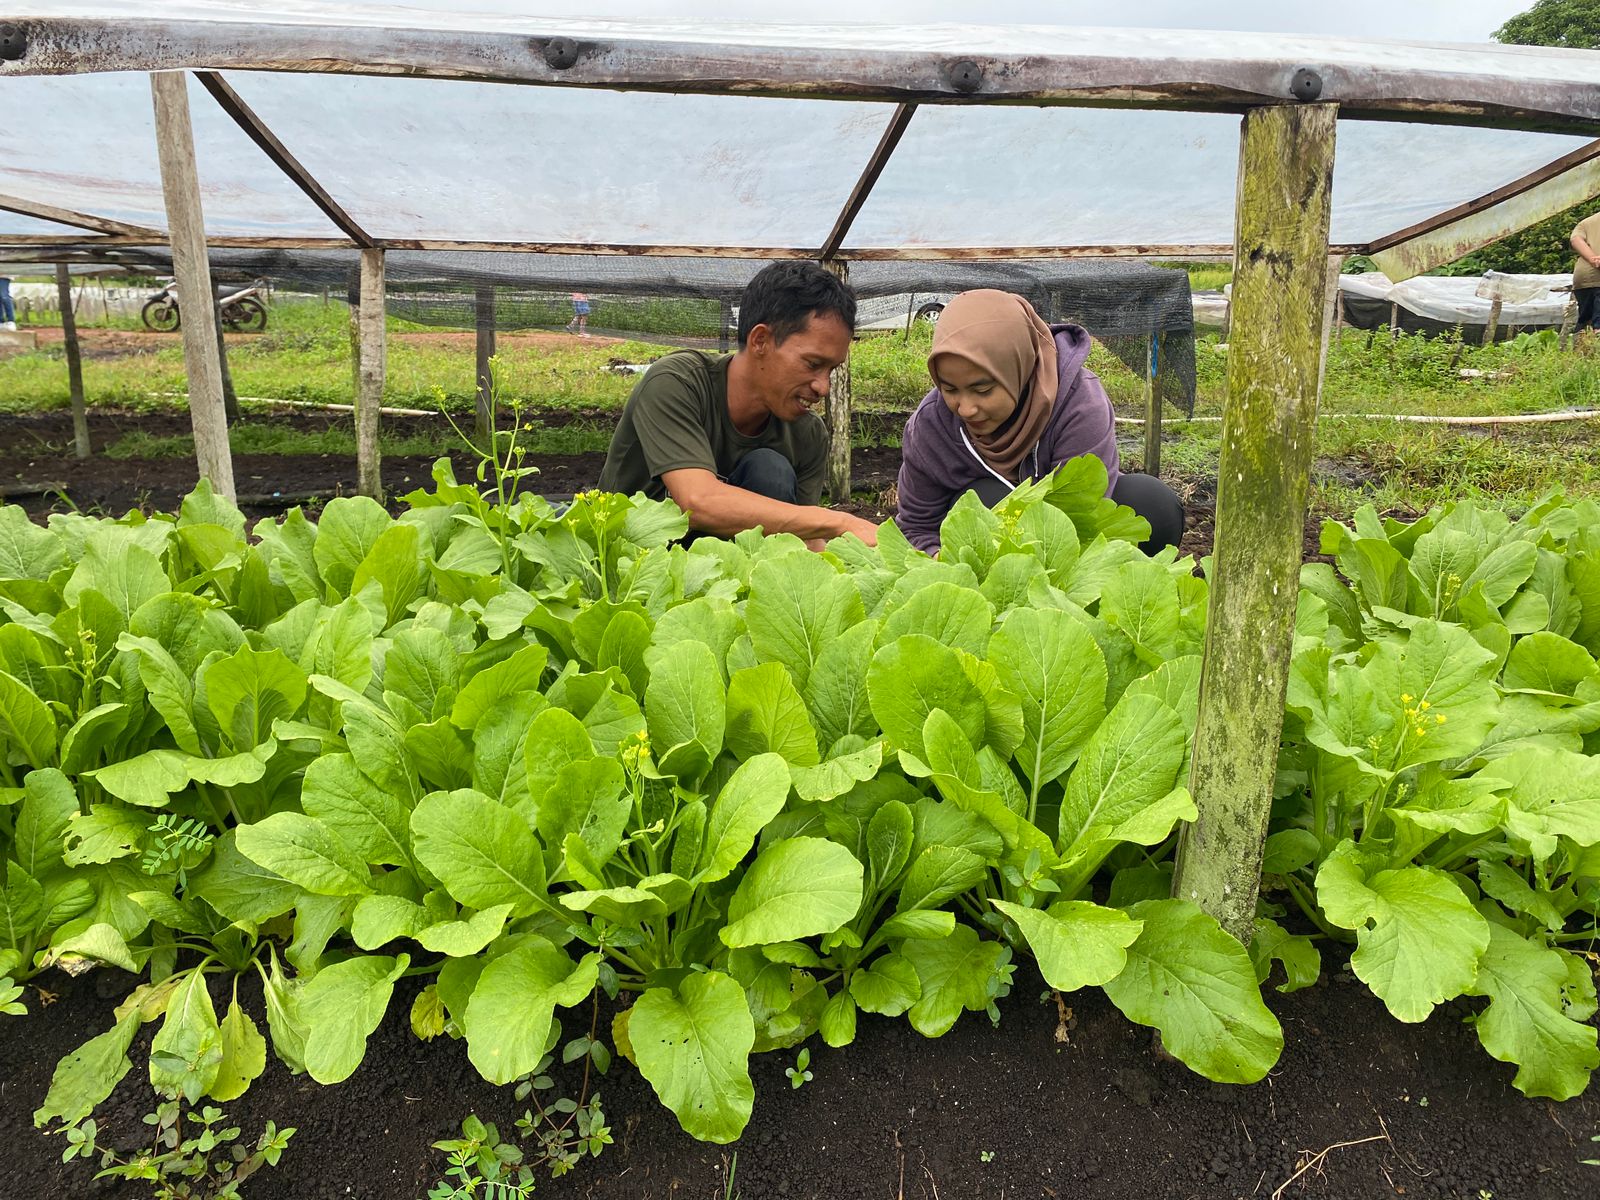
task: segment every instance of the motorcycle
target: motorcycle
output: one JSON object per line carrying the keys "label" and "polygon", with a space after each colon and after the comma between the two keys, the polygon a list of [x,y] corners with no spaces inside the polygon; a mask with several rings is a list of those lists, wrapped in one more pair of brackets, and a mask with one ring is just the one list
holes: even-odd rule
{"label": "motorcycle", "polygon": [[[258,332],[265,329],[267,322],[267,311],[262,299],[267,290],[267,281],[257,280],[245,287],[229,293],[225,288],[218,288],[218,303],[224,329],[245,332]],[[160,332],[177,331],[182,325],[181,311],[176,281],[169,279],[165,287],[143,305],[140,317],[147,328]]]}

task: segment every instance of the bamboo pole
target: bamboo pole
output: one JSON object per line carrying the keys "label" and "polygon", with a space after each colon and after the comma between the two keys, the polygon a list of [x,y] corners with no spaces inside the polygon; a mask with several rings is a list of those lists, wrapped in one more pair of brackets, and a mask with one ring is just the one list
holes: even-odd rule
{"label": "bamboo pole", "polygon": [[475,314],[476,340],[476,382],[475,437],[480,445],[492,449],[494,442],[493,417],[491,407],[491,396],[493,383],[491,361],[496,352],[496,323],[495,290],[492,285],[480,285],[476,291]]}
{"label": "bamboo pole", "polygon": [[386,370],[385,305],[385,252],[380,249],[361,250],[358,326],[358,385],[356,399],[356,421],[358,492],[382,502],[381,459],[379,440],[379,412],[382,402]]}
{"label": "bamboo pole", "polygon": [[81,356],[72,299],[69,267],[65,263],[56,264],[56,276],[69,380],[70,402],[73,422],[75,453],[77,458],[84,459],[90,455],[90,440],[87,422]]}
{"label": "bamboo pole", "polygon": [[1336,105],[1258,108],[1245,113],[1242,126],[1228,385],[1219,468],[1215,545],[1191,783],[1199,814],[1180,836],[1173,895],[1197,902],[1242,942],[1251,937],[1278,752],[1291,652],[1319,377],[1327,334],[1328,242]]}
{"label": "bamboo pole", "polygon": [[[829,435],[827,479],[830,502],[836,505],[847,503],[851,495],[851,383],[849,356],[832,372],[825,410]],[[836,259],[822,264],[848,286],[849,270],[847,262]]]}
{"label": "bamboo pole", "polygon": [[181,328],[199,475],[209,480],[214,493],[232,500],[235,490],[218,348],[219,334],[210,273],[185,76],[184,72],[152,72],[151,81],[161,178],[171,240],[173,268],[181,296],[190,299]]}

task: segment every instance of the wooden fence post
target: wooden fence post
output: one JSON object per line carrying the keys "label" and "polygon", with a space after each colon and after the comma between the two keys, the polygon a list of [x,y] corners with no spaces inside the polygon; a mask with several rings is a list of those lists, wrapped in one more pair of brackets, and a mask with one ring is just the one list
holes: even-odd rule
{"label": "wooden fence post", "polygon": [[475,436],[479,444],[494,452],[494,422],[490,402],[493,383],[491,361],[496,352],[496,317],[495,290],[492,285],[481,285],[476,289],[475,312],[476,338],[476,378],[477,382]]}
{"label": "wooden fence post", "polygon": [[384,251],[380,249],[362,249],[360,263],[358,366],[358,386],[355,400],[356,420],[358,492],[383,502],[379,435],[379,410],[382,404],[386,369],[385,293],[385,268]]}
{"label": "wooden fence post", "polygon": [[85,399],[80,350],[72,302],[70,272],[67,264],[59,262],[56,266],[57,290],[61,311],[63,333],[69,380],[70,401],[74,431],[75,455],[80,459],[88,458],[90,451],[90,440],[86,417]]}
{"label": "wooden fence post", "polygon": [[[851,496],[851,386],[850,363],[847,355],[846,361],[832,372],[825,410],[829,436],[827,475],[830,502],[835,505],[848,503]],[[849,281],[848,263],[834,258],[822,264],[848,287]]]}
{"label": "wooden fence post", "polygon": [[1491,302],[1481,344],[1486,345],[1492,345],[1496,339],[1503,303],[1500,298],[1496,296]]}
{"label": "wooden fence post", "polygon": [[190,410],[200,475],[209,480],[214,492],[232,501],[235,489],[218,349],[219,342],[218,319],[213,296],[188,100],[186,72],[164,71],[151,74],[158,152],[174,270],[185,313],[182,327]]}
{"label": "wooden fence post", "polygon": [[1216,530],[1191,784],[1200,815],[1180,836],[1173,895],[1196,902],[1243,942],[1252,936],[1261,860],[1275,778],[1290,660],[1320,373],[1326,339],[1330,266],[1327,244],[1337,108],[1331,104],[1253,108],[1243,117],[1236,221],[1232,327],[1215,526]]}

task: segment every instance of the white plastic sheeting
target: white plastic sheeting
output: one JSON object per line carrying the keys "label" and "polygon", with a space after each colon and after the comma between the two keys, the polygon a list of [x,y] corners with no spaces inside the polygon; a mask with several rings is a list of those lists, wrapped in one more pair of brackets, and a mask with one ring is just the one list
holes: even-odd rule
{"label": "white plastic sheeting", "polygon": [[[723,95],[680,95],[358,75],[228,71],[225,79],[358,225],[377,240],[812,251],[826,240],[893,112],[890,103]],[[1051,107],[921,105],[843,243],[843,252],[1086,247],[1220,247],[1232,242],[1239,118],[1229,114]],[[159,18],[482,32],[564,32],[731,47],[966,54],[1077,54],[1110,61],[1181,48],[1194,56],[1197,80],[1230,59],[1314,63],[1349,74],[1410,67],[1567,82],[1587,71],[1600,83],[1600,54],[1492,46],[1426,46],[1242,34],[1030,27],[813,28],[524,18],[514,0],[466,0],[475,11],[461,12],[445,0],[390,5],[282,0],[175,0],[160,7]],[[7,113],[27,115],[0,124],[0,193],[157,229],[165,229],[147,76],[114,73],[0,78]],[[1348,119],[1339,123],[1331,242],[1361,246],[1502,186],[1587,143],[1579,136]],[[337,238],[343,236],[194,83],[189,87],[208,235],[215,237]],[[136,7],[102,0],[0,1],[0,16],[129,17]],[[29,219],[0,213],[0,238],[50,232]]]}
{"label": "white plastic sheeting", "polygon": [[1395,285],[1381,273],[1359,274],[1340,274],[1340,290],[1350,295],[1394,303],[1419,316],[1448,324],[1486,325],[1495,289],[1505,296],[1527,296],[1520,302],[1503,301],[1499,319],[1500,326],[1559,326],[1570,294],[1552,292],[1553,288],[1571,286],[1572,275],[1499,275],[1505,286],[1484,288],[1484,278],[1474,276],[1452,277],[1419,276]]}

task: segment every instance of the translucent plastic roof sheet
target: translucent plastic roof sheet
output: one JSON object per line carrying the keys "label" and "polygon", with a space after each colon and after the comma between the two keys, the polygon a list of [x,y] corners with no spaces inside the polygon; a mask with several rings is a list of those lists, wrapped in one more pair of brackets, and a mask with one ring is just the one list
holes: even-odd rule
{"label": "translucent plastic roof sheet", "polygon": [[[1240,116],[1235,112],[1170,111],[1189,102],[1230,108],[1283,96],[1295,63],[1314,63],[1340,111],[1331,242],[1358,248],[1513,182],[1589,142],[1578,134],[1359,119],[1432,104],[1452,120],[1481,120],[1498,103],[1510,125],[1600,129],[1600,53],[1535,48],[1362,42],[1252,34],[1026,27],[829,28],[525,18],[513,0],[466,0],[474,12],[437,0],[401,5],[239,0],[174,0],[146,13],[124,2],[0,2],[0,15],[109,21],[105,35],[15,68],[89,73],[4,77],[6,109],[30,117],[0,125],[0,193],[160,231],[166,228],[146,75],[98,69],[118,57],[207,69],[241,61],[273,70],[224,70],[221,77],[358,228],[378,244],[395,248],[494,247],[745,253],[816,253],[830,239],[902,98],[917,108],[842,240],[842,255],[952,252],[1215,252],[1232,242]],[[344,235],[197,84],[189,90],[208,234],[214,238],[344,239]],[[983,73],[966,102],[952,92],[946,69],[955,56],[1012,66]],[[1040,105],[1039,96],[1102,102],[1115,81],[1117,99],[1145,97],[1168,111]],[[538,47],[558,33],[588,48],[569,68],[547,68]],[[40,234],[38,224],[0,212],[0,240]],[[637,90],[681,90],[821,93],[831,98]],[[278,70],[288,62],[355,74]]]}

